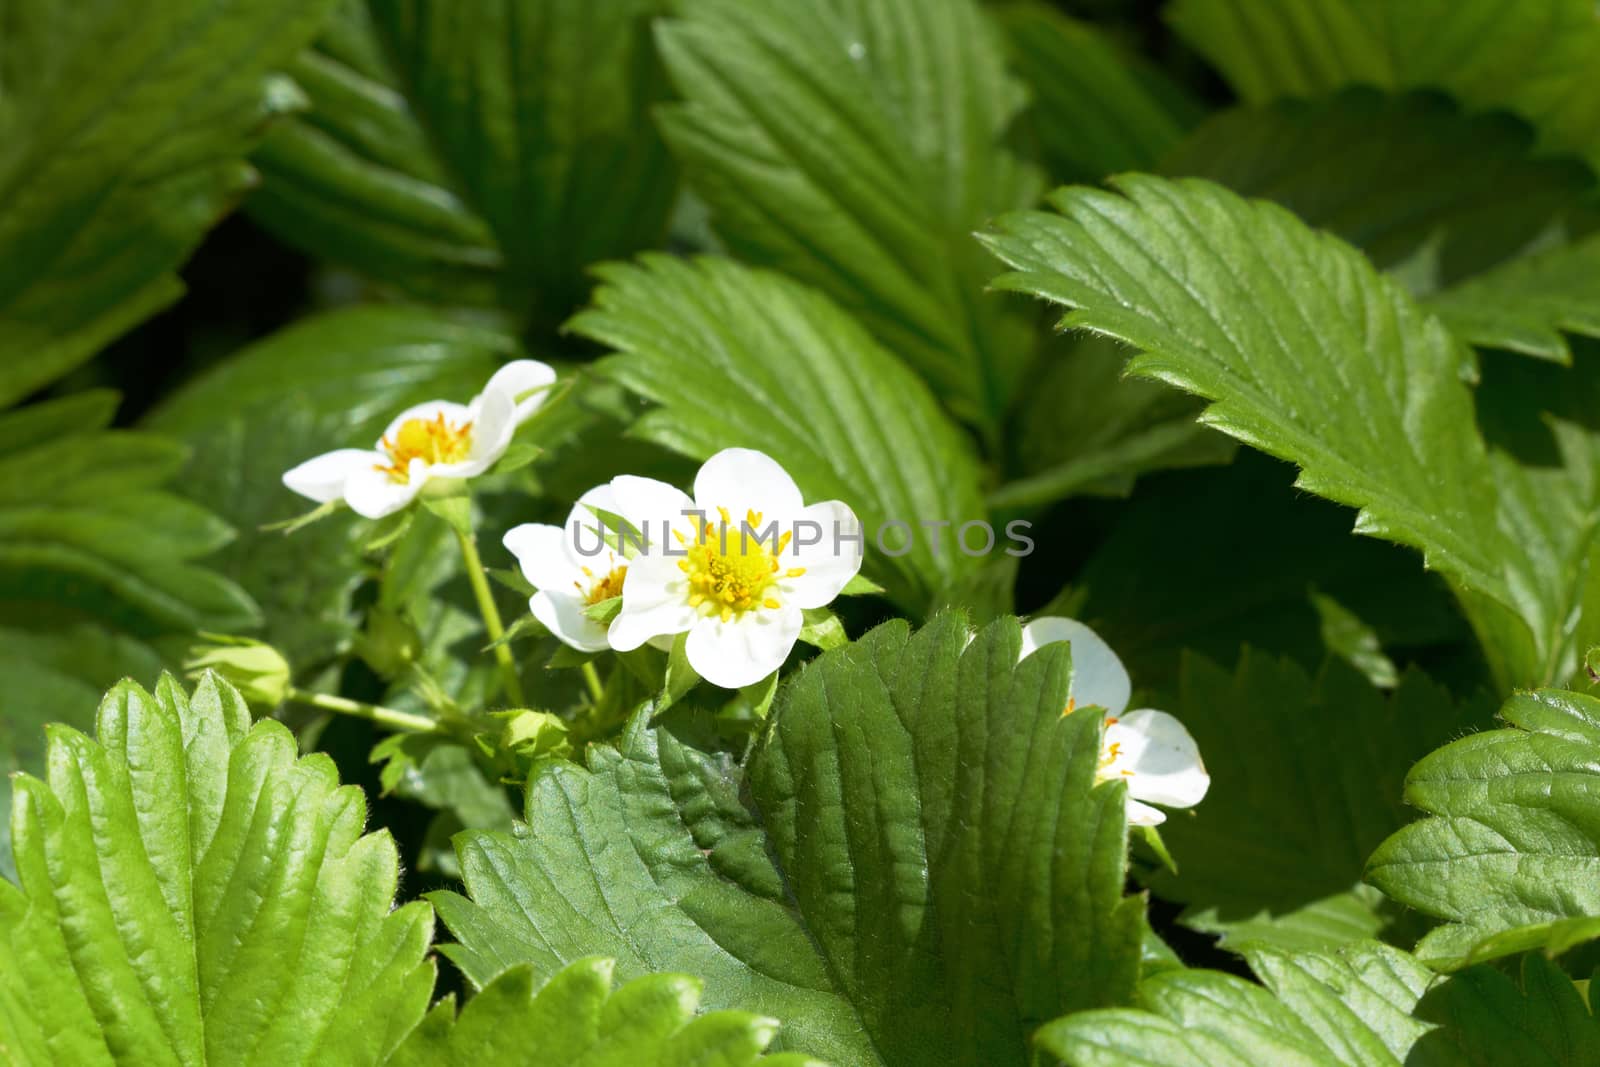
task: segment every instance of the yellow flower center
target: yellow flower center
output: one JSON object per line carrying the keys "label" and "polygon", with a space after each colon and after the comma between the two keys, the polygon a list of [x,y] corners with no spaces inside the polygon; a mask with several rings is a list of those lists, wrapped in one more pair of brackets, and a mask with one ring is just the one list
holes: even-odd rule
{"label": "yellow flower center", "polygon": [[720,523],[704,522],[693,545],[675,531],[675,535],[687,550],[687,557],[677,565],[688,577],[689,605],[705,615],[719,615],[724,622],[758,607],[777,609],[781,603],[769,593],[781,578],[803,576],[806,568],[796,567],[781,571],[777,558],[791,541],[792,531],[783,533],[773,546],[760,538],[762,513],[747,512],[745,523],[736,527],[726,509],[719,508]]}
{"label": "yellow flower center", "polygon": [[[1121,777],[1131,778],[1135,775],[1131,769],[1117,769],[1114,764],[1121,756],[1121,744],[1117,742],[1104,742],[1096,773],[1096,781],[1101,782]],[[1105,728],[1113,725],[1118,721],[1116,717],[1106,717]]]}
{"label": "yellow flower center", "polygon": [[586,567],[582,568],[583,574],[592,581],[589,587],[586,591],[581,582],[574,582],[575,586],[584,597],[586,605],[591,606],[622,595],[623,586],[627,570],[626,564],[616,567],[602,577],[596,579],[590,569]]}
{"label": "yellow flower center", "polygon": [[412,459],[421,459],[431,466],[459,462],[469,457],[472,441],[472,421],[452,425],[441,411],[434,419],[413,418],[404,422],[394,434],[392,440],[386,435],[379,444],[391,461],[389,465],[375,465],[375,469],[388,474],[391,481],[402,484],[409,482],[409,467]]}

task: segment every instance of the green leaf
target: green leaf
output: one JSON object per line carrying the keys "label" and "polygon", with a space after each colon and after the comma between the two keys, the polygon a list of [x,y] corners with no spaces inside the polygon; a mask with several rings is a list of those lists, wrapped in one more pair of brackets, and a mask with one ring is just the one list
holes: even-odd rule
{"label": "green leaf", "polygon": [[230,528],[216,516],[163,488],[186,461],[186,449],[179,443],[149,434],[104,429],[111,412],[101,407],[93,421],[49,432],[57,416],[78,412],[78,402],[71,397],[0,415],[0,438],[18,441],[0,457],[0,620],[36,627],[91,618],[145,640],[165,633],[246,628],[260,620],[255,605],[241,588],[196,562],[232,540]]}
{"label": "green leaf", "polygon": [[1216,66],[1245,101],[1260,102],[1282,96],[1316,96],[1349,84],[1365,84],[1389,90],[1432,88],[1448,91],[1475,111],[1509,110],[1528,120],[1538,131],[1540,149],[1600,160],[1600,97],[1592,92],[1592,72],[1600,61],[1600,28],[1589,0],[1528,0],[1510,5],[1497,0],[1418,0],[1398,5],[1389,0],[1286,0],[1266,5],[1249,0],[1177,0],[1168,11],[1173,27]]}
{"label": "green leaf", "polygon": [[[1185,659],[1179,705],[1172,710],[1194,736],[1214,782],[1202,805],[1163,824],[1162,833],[1178,865],[1178,875],[1159,873],[1150,882],[1159,896],[1187,903],[1198,927],[1227,935],[1229,941],[1264,940],[1306,948],[1319,947],[1356,931],[1347,924],[1313,922],[1308,907],[1340,905],[1361,879],[1368,855],[1408,819],[1401,788],[1412,763],[1472,722],[1477,709],[1458,707],[1448,694],[1417,673],[1408,673],[1389,698],[1342,661],[1332,659],[1314,679],[1293,664],[1245,652],[1232,673],[1195,656]],[[1394,916],[1377,912],[1363,936],[1375,936]]]}
{"label": "green leaf", "polygon": [[[571,329],[620,352],[601,363],[602,371],[659,406],[637,422],[634,433],[701,460],[730,445],[761,449],[786,467],[808,500],[842,499],[861,517],[868,542],[865,569],[906,610],[923,611],[937,587],[974,568],[978,560],[950,549],[936,553],[931,539],[920,537],[900,556],[871,550],[883,524],[984,518],[978,469],[965,435],[939,408],[926,386],[825,296],[781,276],[710,257],[689,262],[652,255],[635,264],[602,266],[594,306],[572,320]],[[889,530],[884,542],[898,552],[901,533]]]}
{"label": "green leaf", "polygon": [[22,1062],[92,1064],[381,1062],[423,1015],[434,976],[425,958],[432,925],[428,905],[416,903],[391,911],[398,873],[394,846],[386,833],[362,836],[366,808],[359,790],[339,786],[332,761],[320,753],[297,761],[294,738],[281,724],[265,720],[251,729],[248,710],[235,692],[208,677],[190,699],[168,676],[152,695],[127,682],[113,689],[99,709],[97,742],[67,727],[51,727],[48,779],[14,778],[13,830],[19,883],[0,882],[0,934],[9,964],[0,974],[0,1043]]}
{"label": "green leaf", "polygon": [[0,407],[7,406],[61,376],[182,293],[174,271],[253,180],[242,158],[259,137],[265,120],[296,105],[294,87],[267,74],[312,38],[333,0],[82,0],[65,9],[49,0],[21,0],[8,6],[0,49],[0,294]]}
{"label": "green leaf", "polygon": [[458,840],[470,900],[448,893],[433,898],[460,944],[444,950],[477,985],[523,961],[545,975],[596,951],[614,957],[623,976],[668,969],[698,974],[712,1007],[739,1004],[784,1020],[783,1042],[846,1064],[1024,1064],[1031,1029],[1062,1012],[1124,1002],[1138,972],[1144,930],[1142,901],[1122,896],[1125,841],[1123,787],[1093,785],[1099,754],[1099,724],[1093,717],[1060,715],[1070,683],[1069,649],[1053,645],[1017,665],[1020,635],[1014,619],[995,623],[968,645],[963,618],[947,613],[913,636],[900,621],[880,627],[848,647],[821,655],[783,685],[748,775],[749,806],[730,763],[697,752],[636,716],[617,748],[591,748],[591,771],[553,766],[530,783],[525,834],[468,834]]}
{"label": "green leaf", "polygon": [[1037,179],[1002,143],[1025,95],[1006,70],[999,35],[973,0],[860,0],[798,4],[783,0],[688,0],[659,32],[661,53],[684,103],[662,109],[662,129],[691,186],[710,205],[717,234],[743,259],[779,269],[826,292],[931,383],[942,400],[994,440],[1033,342],[1032,319],[1025,308],[979,295],[987,272],[969,233],[994,213],[1027,205],[1037,193]]}
{"label": "green leaf", "polygon": [[805,1055],[761,1056],[778,1031],[777,1021],[743,1012],[723,1011],[695,1015],[702,984],[686,975],[660,974],[636,979],[612,990],[614,961],[589,957],[572,963],[540,987],[530,966],[506,971],[470,1000],[457,1017],[452,996],[440,1001],[388,1062],[393,1067],[433,1067],[507,1062],[581,1064],[587,1067],[632,1067],[641,1063],[661,1067],[742,1067],[759,1064],[769,1067],[822,1067]]}
{"label": "green leaf", "polygon": [[1403,951],[1368,942],[1331,952],[1300,953],[1260,950],[1249,953],[1250,963],[1266,990],[1230,975],[1198,970],[1162,972],[1142,982],[1139,993],[1144,1010],[1094,1011],[1062,1019],[1040,1031],[1040,1050],[1076,1067],[1192,1067],[1256,1067],[1267,1063],[1289,1067],[1501,1067],[1593,1067],[1600,1062],[1600,1028],[1578,987],[1554,966],[1535,956],[1525,958],[1520,981],[1483,966],[1443,980]]}
{"label": "green leaf", "polygon": [[1277,1067],[1414,1067],[1433,1062],[1408,1054],[1430,1027],[1408,1017],[1432,978],[1431,972],[1400,951],[1370,942],[1323,954],[1255,953],[1250,960],[1271,991],[1228,974],[1199,970],[1167,970],[1144,980],[1138,989],[1142,1009],[1085,1012],[1054,1022],[1039,1033],[1036,1044],[1045,1053],[1075,1067],[1105,1067],[1136,1064],[1142,1067],[1257,1067],[1269,1063]]}
{"label": "green leaf", "polygon": [[1206,177],[1245,195],[1270,199],[1287,207],[1309,225],[1330,231],[1356,246],[1415,293],[1433,293],[1541,245],[1564,238],[1596,184],[1593,172],[1578,163],[1535,156],[1529,129],[1504,115],[1465,115],[1453,100],[1433,94],[1388,95],[1368,89],[1351,89],[1330,97],[1232,109],[1208,121],[1161,166],[1166,175]]}
{"label": "green leaf", "polygon": [[1007,37],[1013,66],[1032,92],[1033,100],[1022,121],[1033,134],[1052,178],[1058,181],[1094,181],[1114,172],[1154,169],[1199,118],[1203,108],[1159,68],[1144,61],[1134,49],[1121,47],[1104,29],[1032,1],[997,7],[995,13]]}
{"label": "green leaf", "polygon": [[1128,496],[1138,476],[1158,470],[1228,463],[1236,451],[1236,443],[1196,421],[1201,405],[1158,384],[1123,377],[1127,352],[1107,339],[1085,336],[1043,344],[1034,379],[1015,421],[1016,449],[1023,474],[989,495],[991,508],[1028,508],[1077,495]]}
{"label": "green leaf", "polygon": [[1517,259],[1438,294],[1429,304],[1457,335],[1476,345],[1503,348],[1570,365],[1572,351],[1562,331],[1600,339],[1600,235],[1592,237]]}
{"label": "green leaf", "polygon": [[[125,676],[154,677],[164,666],[160,654],[149,645],[89,622],[44,630],[19,624],[0,627],[0,772],[0,780],[17,771],[39,774],[44,769],[45,725],[52,722],[88,729],[93,725],[93,709],[101,694]],[[10,849],[11,790],[0,788],[0,877],[15,878]]]}
{"label": "green leaf", "polygon": [[1395,651],[1451,645],[1471,637],[1442,580],[1418,568],[1410,552],[1375,540],[1350,537],[1348,513],[1329,503],[1294,491],[1292,468],[1247,451],[1228,467],[1167,478],[1144,487],[1105,532],[1100,544],[1074,578],[1074,600],[1057,611],[1087,621],[1108,641],[1141,684],[1173,689],[1186,651],[1232,663],[1244,644],[1317,670],[1329,650],[1312,591],[1334,599],[1373,628],[1381,646]]}
{"label": "green leaf", "polygon": [[1488,649],[1510,648],[1495,663],[1502,686],[1546,681],[1577,662],[1569,622],[1593,525],[1593,510],[1559,522],[1542,509],[1539,481],[1501,456],[1493,462],[1475,426],[1471,392],[1459,376],[1465,352],[1447,330],[1350,246],[1312,231],[1277,205],[1241,199],[1209,182],[1129,176],[1115,180],[1117,192],[1065,188],[1051,198],[1059,214],[1032,212],[1008,216],[984,239],[1016,271],[995,283],[1072,307],[1062,324],[1116,337],[1139,352],[1128,369],[1214,400],[1203,422],[1301,467],[1299,487],[1359,509],[1356,530],[1421,549],[1426,563],[1452,579]]}
{"label": "green leaf", "polygon": [[[1433,816],[1394,833],[1370,858],[1367,879],[1399,902],[1447,921],[1419,944],[1418,954],[1447,965],[1525,947],[1517,938],[1500,940],[1481,953],[1474,950],[1488,938],[1524,927],[1600,916],[1600,771],[1600,700],[1576,693],[1545,690],[1515,694],[1500,711],[1509,728],[1476,733],[1447,745],[1416,764],[1406,782],[1406,800]],[[1564,942],[1565,927],[1547,931]]]}
{"label": "green leaf", "polygon": [[274,232],[321,258],[348,265],[385,286],[427,301],[503,308],[518,322],[549,330],[582,301],[587,289],[581,267],[656,244],[663,236],[676,182],[669,157],[648,121],[648,110],[666,89],[649,47],[646,20],[664,6],[659,0],[631,0],[596,5],[579,0],[460,4],[413,0],[346,0],[320,41],[289,68],[313,105],[304,116],[275,128],[255,157],[267,180],[249,206]]}
{"label": "green leaf", "polygon": [[186,494],[225,516],[241,534],[217,559],[215,565],[262,602],[268,622],[267,639],[301,667],[323,663],[355,630],[349,599],[363,569],[355,524],[346,519],[329,520],[288,535],[260,528],[301,508],[303,500],[280,485],[282,472],[319,453],[341,447],[365,447],[376,441],[391,418],[411,404],[437,397],[464,401],[479,391],[503,359],[516,355],[516,344],[503,333],[454,323],[426,310],[400,307],[359,307],[310,318],[234,354],[168,398],[147,420],[148,427],[187,441],[192,454],[180,482]]}

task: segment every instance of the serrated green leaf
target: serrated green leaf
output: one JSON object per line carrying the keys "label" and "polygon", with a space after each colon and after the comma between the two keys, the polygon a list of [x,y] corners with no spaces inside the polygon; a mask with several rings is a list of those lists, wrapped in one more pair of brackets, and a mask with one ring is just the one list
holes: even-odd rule
{"label": "serrated green leaf", "polygon": [[1034,96],[1022,122],[1034,136],[1051,177],[1058,181],[1096,181],[1109,174],[1133,170],[1153,170],[1199,118],[1203,108],[1160,69],[1142,59],[1134,49],[1121,47],[1101,26],[1066,15],[1042,3],[1026,2],[995,7],[995,14],[1006,35],[1013,65]]}
{"label": "serrated green leaf", "polygon": [[1249,0],[1176,0],[1168,16],[1177,31],[1214,63],[1244,100],[1259,102],[1282,96],[1313,96],[1356,83],[1392,90],[1431,88],[1446,90],[1477,111],[1510,110],[1534,124],[1541,148],[1600,161],[1600,97],[1592,92],[1592,73],[1600,58],[1600,25],[1588,0],[1528,0],[1510,5],[1498,0],[1416,0],[1398,5],[1389,0],[1282,0],[1268,5]]}
{"label": "serrated green leaf", "polygon": [[1141,1010],[1092,1011],[1068,1017],[1043,1028],[1037,1040],[1041,1053],[1073,1067],[1258,1067],[1504,1067],[1538,1064],[1553,1067],[1591,1067],[1600,1061],[1596,1024],[1574,982],[1537,956],[1525,959],[1521,983],[1485,966],[1443,979],[1404,952],[1371,942],[1320,953],[1251,952],[1250,963],[1267,988],[1218,972],[1192,970],[1164,971],[1140,983]]}
{"label": "serrated green leaf", "polygon": [[1099,754],[1098,724],[1092,717],[1060,715],[1070,681],[1069,649],[1053,645],[1017,665],[1020,634],[1013,619],[994,624],[967,646],[967,624],[951,613],[912,636],[904,623],[888,623],[844,649],[822,654],[783,686],[749,770],[747,807],[734,768],[634,719],[617,749],[591,749],[591,773],[569,766],[550,767],[529,785],[529,834],[468,834],[459,841],[470,900],[447,893],[433,897],[460,944],[444,950],[478,984],[523,961],[545,974],[603,949],[625,975],[677,968],[703,977],[710,1006],[741,1004],[784,1020],[783,1042],[847,1064],[1023,1064],[1031,1028],[1061,1012],[1124,1001],[1138,972],[1144,923],[1140,898],[1123,898],[1123,788],[1092,785]]}
{"label": "serrated green leaf", "polygon": [[1512,261],[1438,294],[1428,305],[1461,337],[1476,345],[1498,347],[1564,363],[1572,363],[1572,351],[1562,331],[1600,339],[1600,236],[1593,236]]}
{"label": "serrated green leaf", "polygon": [[349,597],[364,568],[352,521],[334,519],[286,536],[260,527],[294,513],[304,502],[281,485],[281,473],[318,453],[342,447],[365,447],[378,439],[389,420],[410,404],[437,398],[465,399],[480,389],[501,362],[517,353],[515,342],[497,331],[453,323],[430,311],[400,307],[360,307],[311,318],[236,353],[168,398],[146,421],[151,428],[188,442],[192,454],[180,482],[186,494],[223,514],[241,534],[217,559],[216,566],[251,592],[265,606],[268,639],[298,665],[317,665],[354,634]]}
{"label": "serrated green leaf", "polygon": [[334,0],[81,0],[65,10],[47,0],[21,0],[9,6],[0,51],[0,242],[6,253],[0,265],[0,408],[13,403],[87,360],[112,340],[182,294],[175,272],[209,228],[251,184],[252,173],[242,160],[260,135],[265,120],[296,105],[294,87],[267,74],[312,38]]}
{"label": "serrated green leaf", "polygon": [[440,1002],[387,1063],[392,1067],[467,1067],[496,1062],[581,1064],[585,1067],[691,1067],[823,1067],[802,1054],[762,1056],[778,1031],[777,1021],[744,1012],[722,1011],[696,1015],[701,990],[700,981],[685,975],[658,974],[635,979],[613,990],[613,961],[589,957],[570,964],[541,986],[529,965],[506,971],[466,1003],[457,1017],[452,997]]}
{"label": "serrated green leaf", "polygon": [[1595,174],[1575,161],[1536,156],[1531,131],[1506,115],[1465,115],[1454,101],[1434,94],[1389,95],[1362,87],[1319,98],[1232,109],[1210,120],[1161,165],[1166,175],[1210,178],[1240,193],[1282,203],[1311,226],[1329,230],[1354,245],[1417,294],[1429,294],[1564,236],[1576,225],[1595,186]]}
{"label": "serrated green leaf", "polygon": [[694,190],[710,205],[717,232],[742,259],[777,268],[820,289],[860,318],[879,340],[927,379],[948,406],[994,439],[1032,344],[1032,321],[1025,308],[979,295],[986,271],[968,235],[991,214],[1027,205],[1037,193],[1037,178],[1001,143],[1025,96],[1005,68],[999,35],[974,0],[862,0],[797,4],[782,0],[690,0],[657,33],[663,58],[684,103],[662,109],[662,129]]}
{"label": "serrated green leaf", "polygon": [[1156,873],[1151,882],[1158,895],[1189,904],[1204,929],[1224,933],[1232,944],[1255,939],[1302,948],[1321,947],[1353,932],[1371,938],[1394,919],[1374,911],[1368,924],[1327,923],[1333,914],[1306,911],[1342,902],[1361,879],[1368,855],[1388,836],[1407,822],[1401,786],[1412,763],[1478,718],[1487,722],[1487,708],[1459,707],[1448,694],[1418,674],[1408,673],[1390,698],[1341,661],[1330,661],[1314,679],[1295,665],[1246,652],[1232,673],[1195,656],[1185,659],[1179,704],[1171,709],[1194,736],[1214,780],[1203,804],[1164,823],[1162,833],[1178,864],[1178,874]]}
{"label": "serrated green leaf", "polygon": [[1554,520],[1543,503],[1547,487],[1538,475],[1488,451],[1474,424],[1471,392],[1458,376],[1465,356],[1460,342],[1347,244],[1310,230],[1277,205],[1243,200],[1208,182],[1131,176],[1115,180],[1117,192],[1065,188],[1051,198],[1059,214],[1023,213],[1003,218],[984,240],[1016,270],[995,283],[1072,307],[1062,324],[1116,337],[1138,350],[1129,369],[1214,400],[1202,417],[1207,424],[1302,467],[1298,486],[1358,509],[1357,531],[1419,548],[1426,562],[1453,580],[1505,688],[1563,677],[1577,664],[1569,622],[1594,528],[1594,501],[1574,501],[1578,522]]}
{"label": "serrated green leaf", "polygon": [[666,89],[649,48],[647,20],[664,6],[657,0],[626,0],[598,5],[579,0],[462,4],[414,0],[347,0],[319,42],[289,68],[312,102],[308,113],[273,130],[255,157],[266,181],[249,205],[252,213],[284,238],[326,259],[348,265],[385,285],[422,300],[502,308],[518,323],[549,330],[584,299],[586,264],[654,245],[664,236],[675,184],[671,161],[648,120],[648,110]]}
{"label": "serrated green leaf", "polygon": [[[865,568],[903,608],[925,611],[937,586],[973,568],[979,560],[919,538],[899,557],[873,551],[873,540],[884,523],[960,522],[983,517],[978,469],[967,437],[939,408],[926,386],[827,297],[782,276],[709,257],[689,262],[651,255],[634,264],[606,264],[593,307],[573,318],[571,330],[619,350],[600,364],[603,372],[660,406],[643,417],[633,432],[701,460],[728,446],[765,450],[787,469],[808,500],[841,499],[862,519],[867,540]],[[902,544],[893,529],[884,536],[892,549]]]}
{"label": "serrated green leaf", "polygon": [[13,830],[19,883],[0,882],[0,935],[9,963],[0,976],[0,1043],[21,1062],[118,1063],[379,1063],[422,1017],[433,982],[433,967],[425,960],[432,924],[426,903],[391,911],[398,873],[394,846],[386,833],[363,836],[366,806],[358,789],[339,786],[332,762],[320,753],[297,761],[294,739],[280,723],[264,721],[251,728],[248,709],[234,691],[208,677],[190,698],[168,677],[150,694],[127,682],[113,689],[99,709],[97,742],[67,727],[51,728],[48,779],[14,778]]}
{"label": "serrated green leaf", "polygon": [[1447,921],[1419,944],[1418,954],[1446,965],[1524,948],[1546,936],[1570,944],[1570,927],[1552,928],[1538,935],[1503,938],[1479,952],[1480,942],[1524,927],[1600,916],[1600,771],[1600,700],[1568,691],[1545,690],[1515,694],[1500,711],[1509,728],[1472,734],[1441,748],[1416,764],[1406,782],[1406,800],[1433,816],[1399,830],[1371,855],[1367,879],[1401,903]]}
{"label": "serrated green leaf", "polygon": [[[260,619],[255,605],[239,587],[196,562],[231,541],[232,532],[220,518],[162,488],[187,458],[182,444],[149,434],[105,429],[91,424],[51,437],[35,437],[0,457],[0,619],[27,620],[30,625],[95,617],[144,639],[166,632],[250,627]],[[17,435],[7,428],[14,425],[44,427],[40,420],[76,404],[70,398],[0,415],[0,437]]]}

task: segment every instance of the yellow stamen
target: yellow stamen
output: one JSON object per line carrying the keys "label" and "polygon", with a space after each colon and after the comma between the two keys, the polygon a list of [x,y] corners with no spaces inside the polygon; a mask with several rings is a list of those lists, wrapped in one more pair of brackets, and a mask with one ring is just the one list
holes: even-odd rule
{"label": "yellow stamen", "polygon": [[[621,595],[627,571],[626,564],[614,568],[602,578],[593,581],[585,596],[586,605],[594,605]],[[592,577],[592,572],[586,567],[582,568],[584,575]],[[581,591],[582,585],[575,582]]]}
{"label": "yellow stamen", "polygon": [[470,420],[457,426],[448,421],[441,411],[432,419],[413,418],[405,421],[394,433],[392,441],[388,435],[380,441],[380,447],[390,460],[388,465],[375,464],[374,469],[387,474],[391,481],[401,484],[409,483],[409,470],[412,460],[419,458],[431,466],[461,462],[469,457],[472,443],[471,431],[473,424]]}
{"label": "yellow stamen", "polygon": [[687,547],[687,556],[678,566],[687,576],[688,604],[704,615],[730,621],[736,616],[760,608],[774,610],[783,606],[774,587],[779,580],[804,573],[803,569],[781,570],[770,537],[763,542],[758,527],[764,515],[752,509],[746,511],[743,524],[735,525],[727,508],[718,507],[721,523],[699,522],[697,542]]}

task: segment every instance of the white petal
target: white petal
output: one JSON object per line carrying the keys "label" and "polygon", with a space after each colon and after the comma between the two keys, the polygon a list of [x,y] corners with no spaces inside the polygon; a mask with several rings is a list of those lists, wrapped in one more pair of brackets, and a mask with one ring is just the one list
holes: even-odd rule
{"label": "white petal", "polygon": [[797,607],[786,606],[780,609],[749,611],[726,622],[715,616],[701,618],[690,631],[685,650],[690,664],[701,677],[722,688],[737,689],[760,681],[779,669],[795,645],[802,626],[801,612]]}
{"label": "white petal", "polygon": [[[486,384],[478,399],[495,392],[503,394],[512,402],[514,424],[519,425],[534,413],[544,403],[557,376],[553,368],[542,362],[531,360],[518,360],[501,367]],[[536,389],[540,391],[519,401],[517,397]]]}
{"label": "white petal", "polygon": [[1152,826],[1159,825],[1165,822],[1166,816],[1164,812],[1135,800],[1130,793],[1127,797],[1125,810],[1127,823],[1131,826]]}
{"label": "white petal", "polygon": [[[410,407],[392,419],[385,431],[383,437],[392,439],[403,424],[414,419],[432,421],[442,414],[446,422],[453,426],[460,426],[474,420],[474,412],[465,405],[442,400],[431,400]],[[383,447],[382,438],[373,446],[381,451]]]}
{"label": "white petal", "polygon": [[576,568],[586,567],[598,574],[607,573],[625,561],[607,541],[607,537],[620,540],[620,535],[613,524],[602,519],[597,512],[620,515],[614,493],[608,483],[591,489],[582,495],[569,513],[565,525],[565,545],[568,556]]}
{"label": "white petal", "polygon": [[423,486],[425,479],[417,477],[417,465],[413,464],[410,482],[401,483],[393,482],[386,473],[370,468],[354,472],[345,486],[345,498],[353,510],[369,519],[377,519],[398,511],[409,505]]}
{"label": "white petal", "polygon": [[516,429],[514,406],[508,394],[501,392],[485,393],[475,405],[475,417],[471,432],[471,445],[467,461],[448,466],[460,469],[446,474],[443,464],[438,468],[441,477],[470,477],[483,472],[501,457],[509,446]]}
{"label": "white petal", "polygon": [[[841,501],[827,501],[802,508],[779,533],[793,531],[793,537],[779,562],[782,568],[804,567],[804,575],[781,580],[780,586],[785,594],[784,600],[804,609],[823,607],[837,597],[840,591],[860,570],[863,558],[862,526],[854,512]],[[802,540],[817,542],[802,546]]]}
{"label": "white petal", "polygon": [[715,454],[702,465],[695,479],[694,490],[695,503],[710,516],[716,516],[718,508],[726,508],[735,524],[745,519],[747,511],[761,513],[764,523],[776,519],[786,522],[802,510],[803,500],[800,491],[782,466],[762,452],[739,448],[729,448]]}
{"label": "white petal", "polygon": [[546,524],[522,524],[508,531],[503,539],[504,546],[516,557],[521,573],[536,589],[565,595],[578,593],[572,584],[583,579],[582,572],[574,566],[568,554],[567,543],[567,532],[564,528]]}
{"label": "white petal", "polygon": [[663,550],[663,537],[670,541],[669,527],[688,529],[684,514],[695,510],[694,502],[689,496],[671,485],[654,479],[625,475],[613,478],[611,485],[617,507],[617,512],[638,528],[647,539],[651,555]]}
{"label": "white petal", "polygon": [[660,555],[644,555],[631,560],[623,587],[621,611],[611,622],[608,637],[611,646],[620,651],[630,651],[654,637],[687,632],[701,616],[688,603],[687,578],[678,568],[676,559]]}
{"label": "white petal", "polygon": [[1131,681],[1120,660],[1105,641],[1083,623],[1065,617],[1045,616],[1033,620],[1023,627],[1021,660],[1046,644],[1062,641],[1070,642],[1072,651],[1073,677],[1070,696],[1079,707],[1096,706],[1116,715],[1126,708],[1131,694]]}
{"label": "white petal", "polygon": [[577,596],[541,591],[530,599],[530,610],[534,617],[563,643],[580,651],[589,652],[603,651],[609,647],[606,627],[585,615],[585,600]]}
{"label": "white petal", "polygon": [[282,475],[283,484],[293,491],[318,503],[326,503],[342,498],[347,479],[358,470],[388,463],[387,457],[375,452],[355,449],[341,449],[315,457],[289,470]]}
{"label": "white petal", "polygon": [[1164,711],[1141,709],[1126,714],[1106,727],[1105,740],[1108,746],[1114,743],[1120,747],[1111,768],[1128,782],[1129,795],[1143,801],[1174,808],[1192,807],[1205,797],[1210,782],[1195,741],[1179,720]]}

